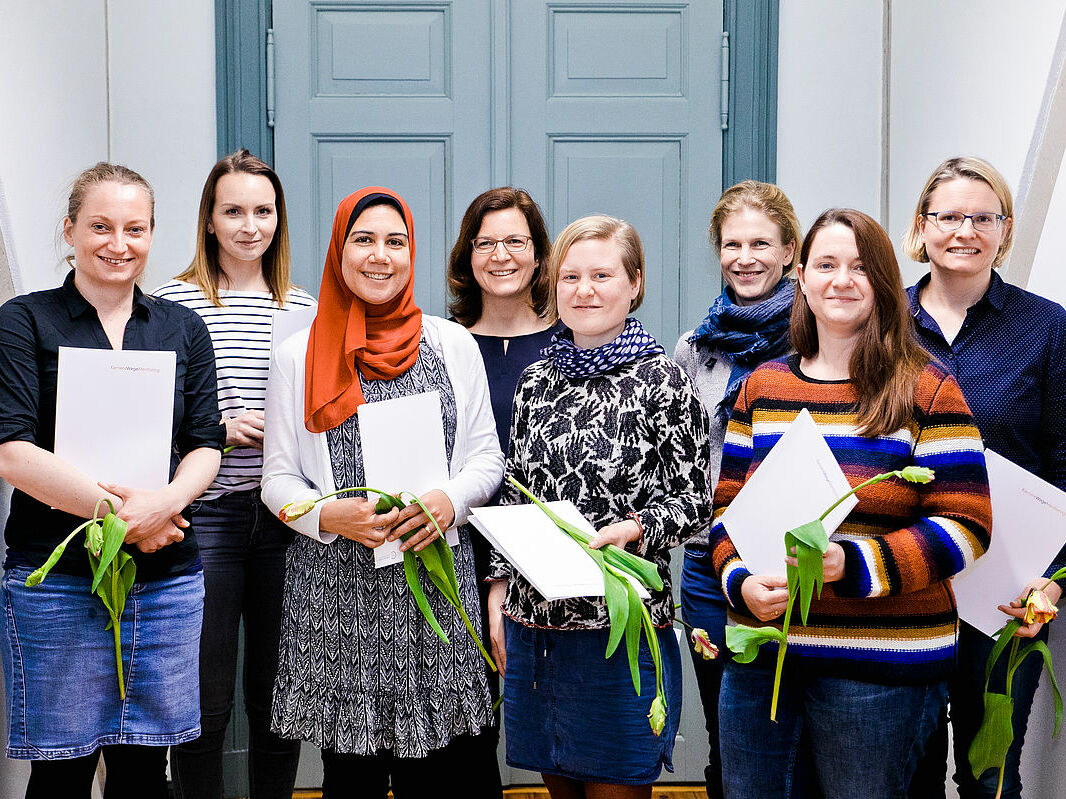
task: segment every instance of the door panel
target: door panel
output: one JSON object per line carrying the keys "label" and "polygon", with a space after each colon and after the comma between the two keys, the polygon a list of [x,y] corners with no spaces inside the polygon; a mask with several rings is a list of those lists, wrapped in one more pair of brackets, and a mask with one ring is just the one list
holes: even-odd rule
{"label": "door panel", "polygon": [[543,200],[550,227],[556,233],[577,216],[602,212],[631,222],[643,239],[647,261],[646,302],[636,314],[669,351],[679,332],[699,320],[718,289],[710,267],[705,225],[721,184],[721,137],[717,111],[719,68],[715,46],[721,28],[722,8],[717,1],[685,2],[529,2],[514,0],[511,4],[510,46],[512,75],[510,164],[512,179]]}
{"label": "door panel", "polygon": [[464,206],[489,184],[491,152],[484,139],[490,123],[490,98],[479,82],[469,77],[489,74],[489,0],[385,3],[360,0],[302,1],[274,4],[277,78],[276,164],[290,198],[288,205],[296,282],[317,292],[336,205],[344,196],[366,185],[384,185],[399,191],[411,206],[416,228],[415,298],[428,313],[443,314],[445,310],[444,267],[457,224],[454,208]]}

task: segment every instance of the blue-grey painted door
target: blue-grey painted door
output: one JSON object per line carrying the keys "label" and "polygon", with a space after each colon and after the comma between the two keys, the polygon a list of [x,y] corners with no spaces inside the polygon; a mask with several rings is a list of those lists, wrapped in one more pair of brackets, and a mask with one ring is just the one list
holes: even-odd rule
{"label": "blue-grey painted door", "polygon": [[317,293],[336,205],[344,196],[366,185],[384,185],[401,192],[411,207],[416,229],[415,295],[421,307],[436,315],[444,312],[444,266],[454,233],[453,222],[472,198],[489,186],[491,154],[486,142],[491,102],[485,86],[489,72],[490,1],[486,0],[371,2],[360,0],[287,0],[274,3],[277,108],[274,158],[286,190],[296,282]]}
{"label": "blue-grey painted door", "polygon": [[[402,192],[412,207],[417,234],[416,297],[426,311],[439,314],[445,309],[444,266],[468,202],[489,186],[511,184],[526,187],[545,211],[553,235],[578,216],[600,211],[632,221],[644,240],[648,264],[647,294],[639,315],[669,351],[679,332],[695,324],[720,288],[706,241],[706,221],[721,189],[721,133],[718,120],[721,0],[637,0],[626,2],[539,0],[400,0],[285,0],[274,3],[277,76],[276,165],[286,188],[297,283],[317,291],[335,205],[344,195],[366,184],[384,184]],[[675,774],[664,773],[664,781],[702,782],[707,747],[701,707],[686,654],[684,711],[674,755]],[[313,748],[305,747],[298,786],[319,785],[320,763]],[[504,784],[538,782],[540,775],[504,768]]]}
{"label": "blue-grey painted door", "polygon": [[553,232],[580,216],[600,212],[624,218],[634,224],[645,245],[648,272],[645,301],[638,315],[669,351],[679,332],[692,326],[718,292],[719,278],[711,268],[706,232],[708,216],[721,188],[721,135],[718,108],[722,6],[720,0],[612,2],[593,0],[572,3],[519,0],[510,4],[511,122],[510,155],[511,179],[542,199]]}

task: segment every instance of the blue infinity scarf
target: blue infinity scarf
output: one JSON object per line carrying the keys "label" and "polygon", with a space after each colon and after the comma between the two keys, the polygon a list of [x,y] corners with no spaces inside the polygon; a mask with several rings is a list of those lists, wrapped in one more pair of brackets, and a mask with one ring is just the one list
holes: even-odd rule
{"label": "blue infinity scarf", "polygon": [[626,319],[625,326],[621,334],[612,341],[595,348],[581,349],[574,344],[572,332],[567,329],[554,334],[550,344],[541,351],[542,356],[551,360],[566,377],[573,379],[590,377],[606,373],[620,366],[631,363],[649,355],[663,354],[664,350],[636,319],[631,317]]}
{"label": "blue infinity scarf", "polygon": [[743,306],[733,303],[726,289],[712,304],[705,319],[690,337],[689,341],[723,353],[729,357],[733,365],[725,395],[716,410],[718,420],[724,424],[728,422],[743,382],[758,365],[789,352],[789,320],[795,290],[793,282],[788,278],[782,278],[769,298],[755,305]]}

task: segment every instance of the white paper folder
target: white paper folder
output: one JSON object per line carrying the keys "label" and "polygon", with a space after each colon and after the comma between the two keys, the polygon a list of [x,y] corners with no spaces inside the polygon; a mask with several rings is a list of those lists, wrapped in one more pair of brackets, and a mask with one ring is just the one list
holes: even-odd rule
{"label": "white paper folder", "polygon": [[996,607],[1008,603],[1018,595],[1028,582],[1042,575],[1066,541],[1066,493],[991,450],[985,450],[991,497],[993,520],[990,548],[972,566],[952,579],[960,618],[992,637],[1010,619]]}
{"label": "white paper folder", "polygon": [[[599,568],[578,543],[565,533],[535,504],[477,508],[471,512],[470,521],[492,544],[537,590],[547,601],[581,596],[596,597],[604,595],[603,576]],[[595,535],[596,530],[570,501],[554,501],[545,503],[559,516],[585,532]],[[650,596],[646,588],[637,581],[630,580],[644,599]]]}
{"label": "white paper folder", "polygon": [[[736,496],[720,519],[751,574],[786,576],[784,537],[787,531],[816,519],[851,487],[828,445],[808,411],[804,408],[791,423]],[[830,536],[858,502],[853,494],[834,510],[822,523]]]}
{"label": "white paper folder", "polygon": [[139,489],[158,490],[168,485],[174,408],[176,354],[171,351],[113,350],[59,347],[58,360],[55,454],[93,479]]}

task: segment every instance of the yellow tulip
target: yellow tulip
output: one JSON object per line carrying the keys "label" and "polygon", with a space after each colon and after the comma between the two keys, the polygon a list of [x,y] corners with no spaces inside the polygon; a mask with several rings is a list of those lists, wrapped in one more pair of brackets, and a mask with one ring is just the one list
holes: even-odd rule
{"label": "yellow tulip", "polygon": [[1051,621],[1057,616],[1058,608],[1051,603],[1045,593],[1038,589],[1032,589],[1027,597],[1025,605],[1024,621],[1028,625],[1037,622],[1043,624]]}
{"label": "yellow tulip", "polygon": [[700,655],[706,660],[712,660],[717,658],[719,654],[718,648],[714,643],[710,641],[708,633],[703,628],[693,628],[690,634],[690,638],[695,652]]}

